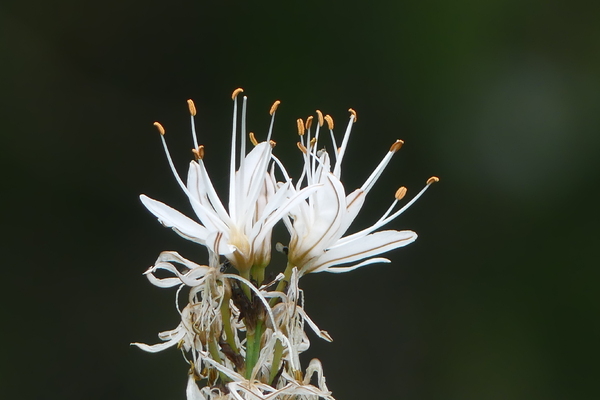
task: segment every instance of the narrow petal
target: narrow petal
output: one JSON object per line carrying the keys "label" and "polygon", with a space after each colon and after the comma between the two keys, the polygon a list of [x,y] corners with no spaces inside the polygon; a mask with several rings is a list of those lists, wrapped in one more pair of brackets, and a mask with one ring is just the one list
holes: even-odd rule
{"label": "narrow petal", "polygon": [[227,225],[231,225],[231,220],[221,201],[216,192],[202,160],[197,161],[190,161],[190,166],[188,171],[187,186],[190,192],[201,204],[210,209],[214,209],[217,214]]}
{"label": "narrow petal", "polygon": [[374,233],[366,236],[358,240],[353,241],[327,251],[311,266],[309,272],[317,270],[323,270],[335,265],[349,263],[377,255],[397,248],[402,247],[415,241],[417,237],[416,233],[412,231],[399,231],[389,230]]}
{"label": "narrow petal", "polygon": [[144,195],[140,195],[140,199],[146,208],[156,216],[161,224],[172,229],[181,236],[191,241],[204,245],[209,231],[204,227],[176,210],[159,201],[150,198]]}
{"label": "narrow petal", "polygon": [[[340,234],[339,231],[342,221],[343,215],[346,211],[345,194],[343,186],[339,180],[329,172],[324,181],[324,186],[315,192],[311,197],[313,208],[309,211],[313,214],[307,219],[299,219],[294,222],[294,226],[299,225],[299,228],[310,233],[303,237],[299,237],[299,243],[295,245],[294,254],[292,254],[292,262],[302,266],[311,258],[317,256],[326,248],[332,244],[331,240]],[[303,228],[302,224],[310,225]]]}
{"label": "narrow petal", "polygon": [[[271,158],[271,145],[265,141],[255,146],[245,159],[242,187],[242,193],[238,193],[236,202],[241,202],[239,206],[242,211],[242,215],[238,215],[237,218],[241,218],[248,213],[251,213],[253,208],[260,193],[265,178],[265,174],[268,170],[268,165]],[[241,179],[238,173],[237,179]]]}
{"label": "narrow petal", "polygon": [[349,272],[362,267],[376,263],[391,263],[390,259],[382,258],[371,258],[360,263],[353,265],[345,267],[332,266],[327,268],[317,270],[312,272],[321,272],[338,273],[342,273]]}
{"label": "narrow petal", "polygon": [[171,331],[172,335],[163,343],[153,345],[149,345],[142,343],[131,343],[131,345],[136,346],[141,349],[148,352],[155,353],[166,349],[174,346],[184,337],[186,333],[181,323],[175,330]]}

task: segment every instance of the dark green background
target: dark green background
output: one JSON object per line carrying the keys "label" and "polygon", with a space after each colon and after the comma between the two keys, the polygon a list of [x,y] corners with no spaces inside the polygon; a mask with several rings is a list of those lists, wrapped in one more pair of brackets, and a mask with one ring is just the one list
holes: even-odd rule
{"label": "dark green background", "polygon": [[361,184],[396,137],[407,142],[374,190],[355,228],[374,222],[388,205],[397,186],[406,185],[414,195],[431,174],[443,180],[391,227],[418,231],[418,242],[388,255],[394,264],[373,266],[345,275],[318,274],[303,279],[310,315],[336,339],[330,345],[311,335],[313,346],[308,356],[322,359],[329,385],[338,400],[374,399],[457,400],[599,399],[598,195],[600,128],[600,3],[589,1],[338,1],[304,2],[170,1],[3,1],[0,7],[0,133],[2,246],[0,326],[0,397],[8,399],[183,399],[187,367],[176,349],[153,356],[128,346],[131,341],[156,342],[156,332],[177,326],[172,290],[153,288],[141,274],[162,250],[175,250],[202,263],[206,254],[160,226],[138,201],[141,192],[188,212],[189,207],[169,172],[153,122],[158,119],[166,126],[174,160],[183,173],[191,155],[186,98],[195,99],[199,112],[197,121],[211,174],[225,190],[232,90],[241,85],[249,97],[249,128],[264,138],[270,104],[282,100],[276,123],[277,154],[297,171],[301,161],[295,146],[295,120],[320,109],[336,118],[340,136],[350,106],[359,112],[342,178],[350,190]]}

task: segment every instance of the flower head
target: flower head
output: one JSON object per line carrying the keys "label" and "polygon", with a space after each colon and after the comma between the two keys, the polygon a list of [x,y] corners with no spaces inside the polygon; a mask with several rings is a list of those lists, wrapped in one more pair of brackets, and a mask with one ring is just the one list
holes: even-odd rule
{"label": "flower head", "polygon": [[[351,116],[340,146],[336,144],[333,119],[317,111],[318,123],[311,139],[312,118],[297,121],[304,166],[300,177],[294,185],[283,164],[272,154],[275,144],[271,138],[278,100],[269,111],[272,117],[266,140],[258,144],[253,133],[247,134],[255,148],[246,152],[246,118],[247,98],[243,97],[241,128],[238,136],[238,95],[243,91],[237,88],[233,93],[233,124],[230,155],[229,196],[226,207],[216,192],[204,163],[204,147],[198,144],[194,122],[195,104],[189,100],[195,160],[190,161],[186,183],[177,172],[165,140],[165,129],[156,122],[171,170],[194,210],[197,221],[166,205],[142,194],[141,201],[162,223],[183,237],[208,248],[208,265],[198,264],[172,251],[163,252],[145,274],[151,283],[162,288],[178,288],[175,303],[181,320],[175,329],[159,333],[161,344],[132,343],[145,351],[156,352],[177,346],[190,366],[186,390],[187,400],[334,400],[326,384],[320,360],[313,359],[305,370],[301,368],[300,355],[311,346],[305,327],[309,328],[321,339],[332,341],[331,335],[317,326],[304,309],[304,293],[299,287],[300,276],[313,272],[344,272],[377,262],[390,262],[378,254],[412,243],[418,237],[413,231],[379,230],[413,204],[437,178],[432,176],[419,194],[395,212],[397,204],[406,196],[406,187],[398,189],[393,203],[378,221],[366,229],[346,236],[347,231],[363,206],[365,198],[403,142],[396,141],[361,187],[347,194],[341,179],[342,164],[357,112],[350,109]],[[271,258],[271,235],[274,225],[282,219],[289,230],[288,262],[284,272],[266,279],[264,271]],[[317,150],[320,130],[327,123],[334,149],[332,159],[326,150]],[[284,176],[283,182],[277,182],[275,176],[276,165]],[[227,264],[233,265],[240,274],[228,273]],[[187,294],[187,303],[179,305],[182,292]],[[199,379],[207,383],[202,388],[198,384]],[[221,255],[227,259],[221,264]]]}
{"label": "flower head", "polygon": [[214,243],[213,239],[217,234],[221,235],[219,247],[211,250],[226,257],[239,271],[247,273],[253,265],[266,266],[270,260],[270,247],[272,227],[296,204],[312,191],[314,186],[291,197],[287,194],[292,182],[286,182],[277,188],[268,170],[272,155],[272,149],[275,144],[271,137],[278,100],[271,109],[271,121],[266,141],[259,143],[250,135],[255,147],[246,155],[246,115],[247,97],[243,98],[239,159],[236,142],[238,138],[237,126],[238,103],[237,98],[242,89],[237,89],[233,93],[233,122],[230,159],[229,200],[227,210],[217,194],[204,164],[204,147],[198,145],[194,121],[196,110],[194,103],[188,100],[196,160],[191,160],[188,171],[187,184],[183,182],[176,170],[165,140],[165,131],[161,124],[155,123],[158,128],[167,158],[172,171],[180,187],[187,196],[200,223],[195,221],[163,203],[144,195],[139,196],[142,202],[150,212],[154,214],[164,226],[169,227],[183,237],[200,244]]}
{"label": "flower head", "polygon": [[[308,185],[319,184],[323,187],[292,209],[290,217],[286,224],[291,235],[288,257],[291,264],[299,266],[302,274],[313,272],[346,272],[373,263],[390,261],[384,258],[372,257],[411,243],[417,238],[416,232],[389,230],[372,233],[391,221],[412,205],[437,178],[431,178],[423,190],[401,209],[391,214],[398,202],[406,193],[406,188],[401,188],[397,191],[395,201],[385,214],[372,226],[359,232],[343,237],[363,206],[366,196],[381,175],[393,156],[402,146],[404,142],[398,139],[390,148],[382,160],[361,187],[347,194],[341,180],[341,168],[351,132],[357,117],[356,112],[350,108],[351,116],[340,146],[338,149],[333,131],[334,125],[332,117],[317,111],[318,121],[314,136],[311,140],[312,117],[308,119],[305,125],[302,120],[298,120],[299,133],[301,140],[298,144],[304,159],[304,166],[302,174],[296,185],[295,190],[300,190],[304,182]],[[326,122],[335,151],[333,166],[328,152],[324,150],[317,150],[320,129]],[[338,265],[357,262],[362,261],[350,266],[339,267]]]}

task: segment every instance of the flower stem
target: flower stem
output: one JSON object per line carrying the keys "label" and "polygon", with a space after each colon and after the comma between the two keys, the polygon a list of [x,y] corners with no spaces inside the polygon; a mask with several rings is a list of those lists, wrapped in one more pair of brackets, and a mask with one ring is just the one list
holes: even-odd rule
{"label": "flower stem", "polygon": [[257,283],[259,286],[263,283],[265,274],[265,267],[258,265],[252,267],[251,271],[251,275]]}
{"label": "flower stem", "polygon": [[252,372],[258,360],[260,353],[260,347],[262,336],[264,329],[264,322],[259,319],[256,324],[254,332],[249,332],[247,338],[246,365],[246,379],[250,379]]}
{"label": "flower stem", "polygon": [[229,344],[234,352],[239,353],[236,342],[234,333],[231,324],[231,312],[229,307],[230,303],[231,294],[226,291],[224,297],[222,301],[220,309],[222,317],[223,325],[225,331],[227,343]]}
{"label": "flower stem", "polygon": [[[239,286],[241,286],[242,290],[251,301],[252,299],[251,289],[245,284],[243,284]],[[252,282],[251,281],[250,269],[249,269],[245,271],[240,271],[240,276],[247,280],[248,282]]]}
{"label": "flower stem", "polygon": [[[209,351],[213,360],[217,361],[218,363],[222,364],[222,360],[220,356],[216,338],[214,338],[208,342]],[[227,382],[228,378],[223,372],[219,371],[219,375],[221,379],[223,382]]]}
{"label": "flower stem", "polygon": [[271,366],[271,372],[270,370],[268,385],[272,385],[275,378],[279,371],[279,366],[283,352],[283,346],[279,338],[276,342],[274,350],[273,360]]}

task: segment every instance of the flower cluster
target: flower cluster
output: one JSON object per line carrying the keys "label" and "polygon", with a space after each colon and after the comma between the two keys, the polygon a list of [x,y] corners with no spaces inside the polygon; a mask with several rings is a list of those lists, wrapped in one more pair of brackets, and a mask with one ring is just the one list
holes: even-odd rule
{"label": "flower cluster", "polygon": [[[342,273],[374,263],[391,262],[378,255],[413,242],[417,236],[414,231],[378,230],[411,206],[437,178],[433,176],[414,198],[396,210],[407,191],[403,186],[397,190],[393,204],[373,225],[360,231],[344,236],[361,209],[367,195],[403,142],[396,141],[361,187],[347,194],[341,180],[342,164],[352,129],[357,117],[356,112],[350,108],[350,119],[339,146],[335,140],[333,118],[318,111],[313,132],[313,117],[297,120],[300,148],[304,164],[300,178],[294,182],[279,159],[273,155],[274,142],[271,138],[278,101],[270,108],[271,122],[265,141],[259,143],[253,134],[246,131],[247,98],[243,97],[240,128],[238,133],[238,96],[243,89],[233,91],[233,119],[228,202],[226,207],[217,194],[204,164],[204,147],[198,143],[194,122],[196,111],[194,103],[188,99],[195,158],[190,163],[185,184],[176,170],[165,140],[165,129],[156,122],[170,167],[179,185],[189,200],[198,220],[192,219],[165,204],[144,195],[140,196],[142,203],[165,226],[171,228],[182,237],[206,247],[208,251],[208,265],[200,265],[172,251],[163,252],[145,274],[151,283],[162,288],[178,287],[176,302],[182,320],[175,329],[160,333],[161,344],[132,343],[145,351],[156,352],[174,346],[181,349],[190,366],[186,392],[188,400],[249,399],[334,399],[327,388],[320,361],[314,358],[305,370],[301,368],[299,356],[310,344],[304,328],[306,324],[321,338],[331,342],[330,334],[318,328],[305,312],[303,292],[297,284],[304,274],[320,272]],[[287,255],[287,266],[273,279],[265,279],[265,271],[271,259],[271,235],[273,228],[280,220],[284,223],[290,234],[288,246],[277,243],[276,249]],[[320,132],[328,129],[334,156],[318,145]],[[180,308],[179,293],[186,288],[188,304]],[[247,135],[254,147],[247,153]],[[231,265],[238,273],[226,273]]]}

